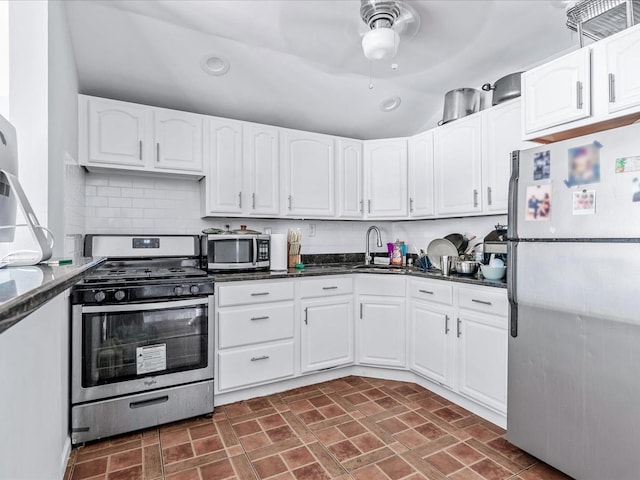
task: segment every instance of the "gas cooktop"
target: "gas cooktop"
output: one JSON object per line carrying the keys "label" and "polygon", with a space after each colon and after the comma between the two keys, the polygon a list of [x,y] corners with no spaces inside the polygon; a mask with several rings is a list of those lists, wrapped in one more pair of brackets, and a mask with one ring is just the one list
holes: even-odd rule
{"label": "gas cooktop", "polygon": [[173,266],[163,267],[143,265],[139,266],[116,266],[108,263],[84,279],[88,283],[111,281],[130,281],[150,279],[160,279],[204,277],[208,274],[199,268],[188,266]]}

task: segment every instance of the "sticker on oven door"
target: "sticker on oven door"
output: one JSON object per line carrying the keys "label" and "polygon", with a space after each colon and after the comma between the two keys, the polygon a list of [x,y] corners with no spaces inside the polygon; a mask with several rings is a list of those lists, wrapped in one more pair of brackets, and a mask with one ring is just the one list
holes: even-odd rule
{"label": "sticker on oven door", "polygon": [[136,348],[136,360],[137,374],[139,375],[159,371],[166,370],[166,344],[159,344],[157,345],[153,345]]}

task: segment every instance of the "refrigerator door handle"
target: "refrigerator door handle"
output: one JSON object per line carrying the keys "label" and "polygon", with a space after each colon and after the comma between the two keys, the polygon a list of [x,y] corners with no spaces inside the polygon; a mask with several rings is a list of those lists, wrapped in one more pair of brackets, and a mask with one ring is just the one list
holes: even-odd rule
{"label": "refrigerator door handle", "polygon": [[518,335],[518,314],[517,291],[517,242],[512,241],[508,241],[507,246],[507,254],[509,261],[507,267],[507,290],[509,306],[510,335],[515,339]]}
{"label": "refrigerator door handle", "polygon": [[507,237],[510,239],[517,239],[517,217],[518,197],[519,163],[520,151],[516,150],[511,153],[511,175],[509,183],[508,208],[508,224]]}

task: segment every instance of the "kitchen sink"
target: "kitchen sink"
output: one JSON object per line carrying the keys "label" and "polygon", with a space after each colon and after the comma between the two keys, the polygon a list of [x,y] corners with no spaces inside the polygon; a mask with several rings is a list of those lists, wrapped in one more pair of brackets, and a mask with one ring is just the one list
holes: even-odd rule
{"label": "kitchen sink", "polygon": [[352,267],[352,271],[353,270],[364,272],[379,272],[392,273],[403,274],[407,272],[408,268],[403,266],[387,265],[380,265],[372,264],[370,265],[360,264]]}

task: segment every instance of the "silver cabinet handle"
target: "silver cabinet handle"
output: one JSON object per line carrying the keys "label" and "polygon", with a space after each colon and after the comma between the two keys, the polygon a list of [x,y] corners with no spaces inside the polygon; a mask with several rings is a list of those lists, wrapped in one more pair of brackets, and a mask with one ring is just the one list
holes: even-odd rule
{"label": "silver cabinet handle", "polygon": [[411,198],[409,199],[410,211],[411,212],[415,211],[414,210],[414,200],[415,199]]}
{"label": "silver cabinet handle", "polygon": [[156,161],[159,162],[160,162],[160,145],[158,142],[156,145]]}
{"label": "silver cabinet handle", "polygon": [[258,357],[253,357],[251,358],[251,362],[259,361],[269,359],[269,356],[265,355]]}
{"label": "silver cabinet handle", "polygon": [[449,329],[449,316],[447,315],[445,315],[445,334],[448,334],[450,330]]}
{"label": "silver cabinet handle", "polygon": [[323,290],[333,290],[338,289],[338,286],[330,286],[326,287],[322,287]]}
{"label": "silver cabinet handle", "polygon": [[433,291],[429,291],[421,289],[419,290],[417,290],[421,293],[432,295],[435,293]]}
{"label": "silver cabinet handle", "polygon": [[242,208],[242,192],[239,192],[238,197],[238,207],[241,208]]}
{"label": "silver cabinet handle", "polygon": [[290,194],[288,197],[288,210],[291,210],[292,208],[292,197]]}
{"label": "silver cabinet handle", "polygon": [[461,337],[461,321],[458,317],[457,319],[457,336],[458,338]]}
{"label": "silver cabinet handle", "polygon": [[264,296],[269,295],[269,292],[259,292],[255,293],[251,293],[251,296]]}
{"label": "silver cabinet handle", "polygon": [[257,317],[251,317],[251,321],[267,320],[271,317],[267,316],[261,316]]}
{"label": "silver cabinet handle", "polygon": [[611,103],[615,103],[616,99],[615,92],[615,76],[613,73],[609,73],[608,76],[609,98],[609,102]]}
{"label": "silver cabinet handle", "polygon": [[142,160],[143,150],[143,141],[141,140],[139,140],[139,159]]}
{"label": "silver cabinet handle", "polygon": [[363,317],[363,305],[364,304],[360,303],[360,319],[364,318]]}
{"label": "silver cabinet handle", "polygon": [[577,104],[577,109],[582,109],[583,107],[583,86],[582,82],[578,81],[576,83]]}
{"label": "silver cabinet handle", "polygon": [[256,208],[256,195],[254,192],[252,195],[252,209],[255,210]]}
{"label": "silver cabinet handle", "polygon": [[370,215],[371,211],[371,200],[368,200],[368,212]]}
{"label": "silver cabinet handle", "polygon": [[364,213],[364,200],[361,200],[360,203],[360,212],[363,213]]}
{"label": "silver cabinet handle", "polygon": [[478,191],[479,190],[475,189],[473,191],[473,206],[474,208],[478,207]]}
{"label": "silver cabinet handle", "polygon": [[485,305],[491,306],[492,304],[493,303],[489,301],[485,301],[476,299],[472,299],[472,302]]}
{"label": "silver cabinet handle", "polygon": [[488,205],[492,205],[492,191],[491,187],[487,187],[487,203]]}
{"label": "silver cabinet handle", "polygon": [[308,308],[305,308],[304,311],[305,316],[304,317],[304,321],[305,325],[308,325]]}

